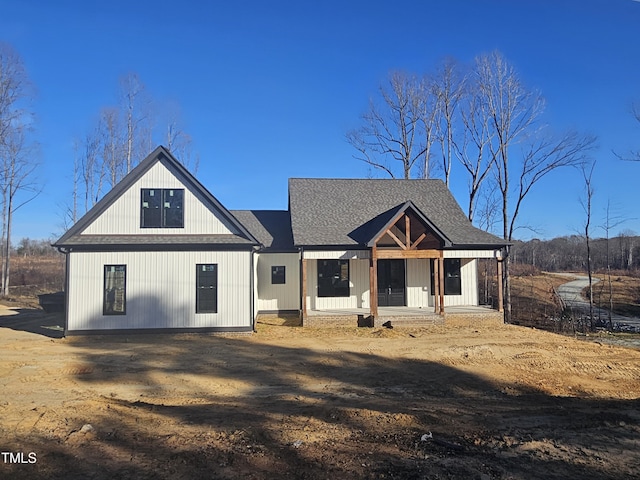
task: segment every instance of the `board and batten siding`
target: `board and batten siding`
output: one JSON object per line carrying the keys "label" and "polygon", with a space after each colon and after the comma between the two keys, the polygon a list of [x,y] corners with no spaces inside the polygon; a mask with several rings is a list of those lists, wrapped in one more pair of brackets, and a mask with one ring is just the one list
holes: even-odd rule
{"label": "board and batten siding", "polygon": [[[256,283],[256,312],[271,312],[287,310],[300,310],[300,254],[296,253],[263,253],[255,255]],[[272,266],[285,266],[285,284],[272,284]]]}
{"label": "board and batten siding", "polygon": [[469,259],[461,258],[461,295],[444,295],[444,306],[474,306],[478,305],[477,263],[475,259]]}
{"label": "board and batten siding", "polygon": [[[68,266],[69,290],[67,321],[67,331],[127,329],[216,328],[251,328],[251,252],[175,252],[70,252]],[[104,265],[126,265],[126,315],[103,315]],[[217,313],[195,314],[196,290],[196,264],[218,264],[217,291]]]}
{"label": "board and batten siding", "polygon": [[420,307],[425,308],[433,305],[433,298],[430,294],[430,264],[429,259],[406,259],[406,298],[408,307]]}
{"label": "board and batten siding", "polygon": [[369,308],[369,260],[359,259],[349,259],[350,293],[349,297],[317,297],[317,260],[307,260],[307,304],[308,308],[314,310],[356,308]]}
{"label": "board and batten siding", "polygon": [[[97,218],[85,228],[82,234],[104,235],[109,234],[142,234],[222,234],[237,233],[231,225],[217,217],[205,204],[205,200],[199,197],[197,193],[181,183],[178,179],[161,161],[154,165]],[[141,228],[141,192],[143,188],[156,189],[184,189],[183,209],[184,213],[184,228]]]}
{"label": "board and batten siding", "polygon": [[498,249],[499,250],[443,250],[443,258],[498,258],[503,256],[502,251]]}

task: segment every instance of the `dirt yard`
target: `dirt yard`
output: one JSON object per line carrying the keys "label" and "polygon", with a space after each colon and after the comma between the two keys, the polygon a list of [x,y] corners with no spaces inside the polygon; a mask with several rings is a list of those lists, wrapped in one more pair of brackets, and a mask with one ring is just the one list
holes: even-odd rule
{"label": "dirt yard", "polygon": [[60,338],[55,325],[61,318],[34,310],[22,310],[19,315],[0,317],[0,471],[0,478],[41,479],[213,478],[218,479],[551,479],[583,478],[596,479],[636,478],[640,469],[640,351],[583,341],[516,326],[461,328],[316,330],[260,323],[257,333],[249,336],[179,335],[144,335]]}

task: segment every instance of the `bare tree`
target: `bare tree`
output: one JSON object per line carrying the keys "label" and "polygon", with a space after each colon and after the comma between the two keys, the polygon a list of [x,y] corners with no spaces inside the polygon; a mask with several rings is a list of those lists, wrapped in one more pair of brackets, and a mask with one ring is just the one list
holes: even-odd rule
{"label": "bare tree", "polygon": [[[476,59],[476,74],[480,91],[486,105],[492,131],[492,140],[489,145],[494,164],[494,176],[501,194],[503,237],[507,242],[512,242],[521,206],[533,187],[542,179],[559,168],[579,165],[584,159],[584,153],[594,146],[595,138],[571,132],[556,138],[548,132],[547,128],[541,125],[541,116],[544,110],[544,100],[538,92],[526,88],[519,79],[514,69],[498,51],[487,55],[482,55]],[[507,248],[507,257],[504,263],[505,305],[505,321],[511,321],[511,285],[509,271],[510,261]],[[516,145],[520,146],[520,156],[512,155]],[[509,204],[514,199],[514,205]]]}
{"label": "bare tree", "polygon": [[[17,53],[7,44],[0,44],[0,189],[2,204],[2,244],[1,248],[2,264],[2,281],[0,287],[0,293],[6,296],[9,292],[11,239],[13,216],[16,210],[36,196],[38,192],[33,180],[33,174],[38,165],[32,152],[34,148],[28,137],[32,123],[31,114],[28,108],[33,96],[32,87],[21,59]],[[19,194],[30,192],[27,198],[18,198]]]}
{"label": "bare tree", "polygon": [[589,299],[589,314],[590,330],[593,331],[595,327],[594,323],[593,294],[593,280],[592,269],[591,246],[591,229],[592,207],[592,201],[594,193],[594,189],[592,181],[593,173],[595,168],[596,162],[592,162],[590,165],[584,164],[581,167],[581,172],[583,177],[585,189],[585,196],[581,203],[585,213],[584,233],[586,242],[586,255],[588,279]]}
{"label": "bare tree", "polygon": [[464,92],[465,79],[461,73],[461,68],[456,60],[452,58],[447,58],[441,64],[434,78],[433,87],[434,94],[437,100],[436,109],[438,119],[436,123],[437,131],[437,136],[440,146],[442,158],[442,165],[445,178],[445,183],[449,188],[451,169],[452,165],[454,137],[454,123],[457,109]]}
{"label": "bare tree", "polygon": [[605,214],[601,228],[605,232],[606,248],[606,265],[608,294],[608,321],[609,329],[613,329],[612,319],[613,303],[613,291],[611,273],[610,237],[612,230],[627,221],[614,211],[609,199],[605,208]]}
{"label": "bare tree", "polygon": [[0,43],[0,146],[4,145],[13,128],[24,125],[24,120],[30,116],[27,108],[32,98],[32,87],[20,56],[15,52],[11,46],[5,43]]}
{"label": "bare tree", "polygon": [[3,244],[2,249],[2,279],[1,292],[3,296],[9,295],[10,269],[11,237],[14,213],[21,207],[35,198],[40,192],[40,188],[35,179],[34,173],[38,165],[35,159],[35,145],[27,143],[27,127],[21,126],[14,126],[5,138],[5,143],[1,150],[0,158],[2,167],[1,189],[2,193],[2,217],[3,222],[2,233]]}
{"label": "bare tree", "polygon": [[[631,150],[626,154],[622,155],[615,152],[614,153],[617,157],[623,160],[640,162],[640,150]],[[632,102],[631,109],[631,114],[634,119],[640,124],[640,101]]]}
{"label": "bare tree", "polygon": [[[377,169],[382,170],[392,178],[397,178],[396,165],[401,164],[402,178],[411,178],[414,166],[419,159],[424,158],[427,166],[429,159],[425,157],[428,148],[422,140],[423,122],[425,116],[424,91],[423,84],[416,77],[399,72],[392,72],[386,85],[379,88],[382,101],[380,106],[371,100],[369,110],[362,116],[363,126],[347,133],[347,140],[359,153],[354,157]],[[426,167],[424,175],[428,174],[428,167]]]}
{"label": "bare tree", "polygon": [[[489,176],[496,161],[489,148],[495,134],[495,130],[491,128],[491,117],[488,113],[488,106],[475,81],[475,76],[471,76],[468,81],[465,94],[466,98],[460,109],[460,116],[463,127],[461,139],[454,140],[454,147],[456,156],[469,175],[468,187],[469,191],[468,216],[469,220],[473,221],[478,196],[485,181]],[[485,205],[484,207],[493,208],[493,206]]]}
{"label": "bare tree", "polygon": [[146,124],[149,118],[149,106],[150,102],[145,93],[145,87],[136,73],[132,72],[120,78],[120,94],[125,126],[124,139],[125,172],[128,173],[151,148],[145,148],[142,154],[140,151],[145,142],[145,137],[150,131]]}
{"label": "bare tree", "polygon": [[98,200],[102,194],[104,180],[106,173],[104,164],[100,158],[100,144],[101,146],[100,136],[98,130],[85,135],[84,147],[84,151],[81,158],[81,170],[84,192],[84,212],[88,211]]}

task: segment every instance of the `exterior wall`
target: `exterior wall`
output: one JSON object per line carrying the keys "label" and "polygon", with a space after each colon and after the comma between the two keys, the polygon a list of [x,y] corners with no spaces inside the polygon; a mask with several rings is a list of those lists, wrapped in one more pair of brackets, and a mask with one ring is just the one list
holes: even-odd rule
{"label": "exterior wall", "polygon": [[408,307],[428,307],[433,306],[433,298],[430,294],[430,264],[429,259],[407,259],[406,264],[406,287],[407,291],[406,298]]}
{"label": "exterior wall", "polygon": [[475,259],[467,259],[461,258],[461,295],[444,295],[444,304],[445,308],[448,306],[474,306],[478,305],[477,263]]}
{"label": "exterior wall", "polygon": [[[136,182],[83,231],[82,234],[222,234],[236,233],[232,226],[221,220],[203,203],[204,199],[199,198],[194,191],[189,190],[162,162],[158,162],[141,178]],[[172,188],[177,189],[184,188],[184,228],[141,228],[141,188]]]}
{"label": "exterior wall", "polygon": [[303,253],[305,259],[370,259],[370,250],[348,250],[326,251],[309,251],[305,250]]}
{"label": "exterior wall", "polygon": [[444,258],[495,258],[502,257],[501,250],[446,250],[442,252]]}
{"label": "exterior wall", "polygon": [[350,279],[350,297],[317,297],[317,262],[313,260],[307,261],[307,308],[312,310],[321,309],[369,308],[369,260],[359,259],[349,259]]}
{"label": "exterior wall", "polygon": [[[71,332],[86,330],[195,328],[252,329],[251,306],[251,252],[73,252],[69,253],[67,330]],[[126,264],[126,315],[103,315],[104,265]],[[196,266],[200,263],[218,264],[218,313],[195,314],[196,284]]]}
{"label": "exterior wall", "polygon": [[[262,253],[255,256],[255,267],[256,312],[265,311],[300,310],[300,261],[298,253]],[[279,284],[273,285],[271,282],[271,266],[285,266],[285,284]]]}

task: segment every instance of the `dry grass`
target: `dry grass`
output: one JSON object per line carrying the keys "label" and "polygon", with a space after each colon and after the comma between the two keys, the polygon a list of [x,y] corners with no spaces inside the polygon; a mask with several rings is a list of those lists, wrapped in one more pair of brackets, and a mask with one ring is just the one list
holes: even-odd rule
{"label": "dry grass", "polygon": [[[632,276],[624,275],[612,274],[611,281],[611,287],[613,295],[613,311],[621,315],[640,317],[640,278]],[[606,274],[596,274],[595,276],[602,281],[594,285],[594,302],[596,306],[607,308],[609,304],[609,283]],[[588,299],[588,289],[585,289],[582,294]]]}
{"label": "dry grass", "polygon": [[520,275],[512,275],[512,321],[516,324],[557,331],[558,325],[557,320],[561,315],[562,309],[555,292],[560,285],[569,281],[566,277],[543,273],[535,273]]}

